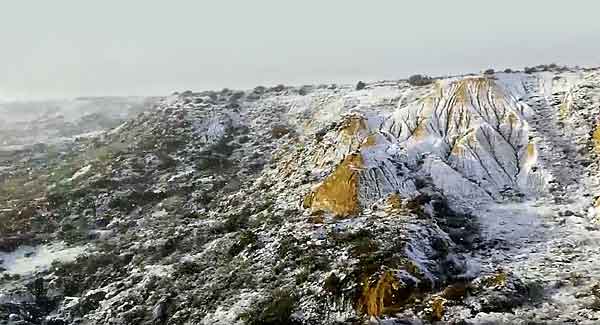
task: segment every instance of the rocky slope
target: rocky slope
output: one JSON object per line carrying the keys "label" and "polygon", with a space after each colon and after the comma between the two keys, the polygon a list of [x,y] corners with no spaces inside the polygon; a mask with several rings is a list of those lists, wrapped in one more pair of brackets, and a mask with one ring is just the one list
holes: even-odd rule
{"label": "rocky slope", "polygon": [[383,322],[393,324],[594,324],[600,321],[599,242],[598,158],[600,143],[597,117],[600,110],[600,70],[568,69],[551,66],[540,72],[487,74],[441,79],[415,87],[402,80],[351,86],[258,87],[251,91],[185,92],[164,98],[155,108],[107,132],[73,142],[59,151],[47,149],[36,156],[6,155],[11,169],[0,169],[0,271],[0,321],[9,324],[318,324]]}

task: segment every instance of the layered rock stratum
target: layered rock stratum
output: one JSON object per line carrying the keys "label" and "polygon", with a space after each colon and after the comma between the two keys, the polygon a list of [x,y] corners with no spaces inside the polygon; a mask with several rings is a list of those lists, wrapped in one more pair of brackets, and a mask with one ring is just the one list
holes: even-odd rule
{"label": "layered rock stratum", "polygon": [[600,70],[551,67],[538,72],[516,72],[441,78],[416,87],[403,80],[366,83],[358,87],[345,85],[257,88],[249,91],[185,92],[162,98],[154,107],[115,128],[56,145],[34,146],[0,153],[0,324],[336,324],[376,323],[395,324],[595,324],[600,322],[600,249],[598,159],[600,151]]}

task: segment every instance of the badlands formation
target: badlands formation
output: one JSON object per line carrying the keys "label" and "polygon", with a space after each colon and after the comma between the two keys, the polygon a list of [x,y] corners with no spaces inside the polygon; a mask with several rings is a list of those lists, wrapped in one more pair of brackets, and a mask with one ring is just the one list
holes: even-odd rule
{"label": "badlands formation", "polygon": [[248,91],[181,92],[158,100],[158,104],[115,128],[55,144],[0,151],[0,324],[341,324],[370,323],[399,324],[600,324],[600,192],[598,155],[600,151],[600,70],[546,66],[535,71],[492,73],[435,79],[415,85],[405,80],[346,85],[258,88]]}

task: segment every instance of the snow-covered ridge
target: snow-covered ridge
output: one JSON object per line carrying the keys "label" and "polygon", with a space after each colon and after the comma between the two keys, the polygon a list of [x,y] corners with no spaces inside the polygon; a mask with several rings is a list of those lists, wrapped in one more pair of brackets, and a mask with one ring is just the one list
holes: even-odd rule
{"label": "snow-covered ridge", "polygon": [[34,206],[18,201],[0,215],[14,215],[21,223],[1,228],[12,240],[2,246],[11,251],[22,237],[33,245],[66,239],[78,248],[87,243],[85,255],[56,264],[42,275],[30,274],[23,280],[7,277],[0,290],[7,297],[30,296],[28,279],[52,289],[52,296],[35,291],[55,304],[52,310],[34,310],[36,304],[0,305],[0,312],[9,310],[18,316],[67,323],[81,320],[91,323],[261,324],[276,323],[327,324],[337,322],[397,321],[411,324],[500,322],[520,324],[523,319],[544,322],[552,315],[564,323],[572,319],[593,324],[600,314],[592,305],[595,281],[600,281],[599,267],[594,262],[600,236],[596,225],[600,188],[597,158],[600,141],[597,117],[600,113],[600,76],[595,71],[554,71],[538,73],[501,73],[440,79],[429,85],[415,86],[401,80],[353,86],[258,87],[251,91],[187,92],[165,98],[158,107],[90,141],[81,141],[69,166],[50,179],[35,173],[21,176],[29,182],[48,179],[60,186],[48,186],[48,205],[40,194]]}

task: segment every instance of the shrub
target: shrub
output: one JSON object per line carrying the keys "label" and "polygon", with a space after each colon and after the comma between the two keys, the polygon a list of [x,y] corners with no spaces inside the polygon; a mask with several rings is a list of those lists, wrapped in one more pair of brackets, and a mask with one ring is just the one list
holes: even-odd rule
{"label": "shrub", "polygon": [[277,85],[276,86],[271,88],[271,90],[277,92],[281,92],[285,90],[285,85],[281,84]]}
{"label": "shrub", "polygon": [[231,246],[228,253],[232,258],[240,253],[246,248],[253,248],[256,244],[258,240],[258,236],[253,232],[249,230],[246,230],[241,233],[238,241]]}
{"label": "shrub", "polygon": [[534,67],[525,67],[524,70],[525,73],[529,74],[537,72],[536,68]]}
{"label": "shrub", "polygon": [[246,322],[248,324],[255,325],[262,324],[260,325],[279,324],[297,324],[298,322],[294,321],[291,316],[297,304],[297,298],[290,290],[282,289],[275,289],[269,298],[258,305],[251,311],[241,316]]}
{"label": "shrub", "polygon": [[408,83],[413,86],[424,86],[432,83],[433,79],[428,76],[417,74],[410,76],[408,80]]}
{"label": "shrub", "polygon": [[305,85],[298,90],[298,94],[302,96],[306,95],[310,92],[311,88],[311,86]]}
{"label": "shrub", "polygon": [[484,73],[486,75],[491,75],[495,73],[495,70],[490,68],[490,69],[485,70]]}
{"label": "shrub", "polygon": [[504,73],[512,73],[513,72],[512,69],[508,68],[504,70]]}
{"label": "shrub", "polygon": [[356,90],[361,90],[365,88],[366,86],[366,85],[363,81],[359,81],[356,86]]}
{"label": "shrub", "polygon": [[258,86],[254,88],[253,93],[259,94],[263,94],[266,90],[266,87],[262,86]]}
{"label": "shrub", "polygon": [[271,134],[274,138],[278,138],[277,139],[282,137],[289,133],[290,133],[291,130],[284,125],[274,125],[271,130]]}
{"label": "shrub", "polygon": [[296,239],[292,235],[291,237],[282,239],[279,244],[279,246],[277,249],[277,254],[280,259],[284,259],[288,257],[288,256],[292,259],[296,259],[302,255],[303,249],[299,245]]}
{"label": "shrub", "polygon": [[244,228],[248,227],[249,217],[251,214],[250,210],[246,209],[242,209],[239,213],[233,213],[228,217],[223,226],[224,227],[224,231],[229,232],[237,231]]}
{"label": "shrub", "polygon": [[324,290],[334,295],[334,296],[338,296],[342,293],[343,289],[343,285],[341,280],[340,279],[335,273],[331,273],[325,280],[324,284],[323,285]]}
{"label": "shrub", "polygon": [[191,275],[195,274],[200,273],[204,270],[204,267],[194,262],[190,261],[184,261],[176,266],[175,273],[177,277],[181,276],[182,275]]}
{"label": "shrub", "polygon": [[235,91],[231,96],[231,97],[230,101],[234,102],[237,101],[242,98],[245,94],[243,91]]}

